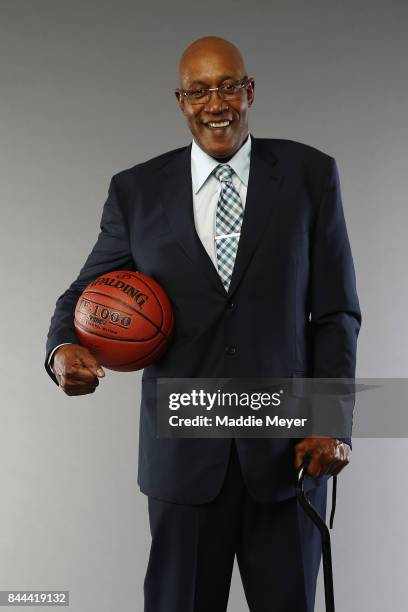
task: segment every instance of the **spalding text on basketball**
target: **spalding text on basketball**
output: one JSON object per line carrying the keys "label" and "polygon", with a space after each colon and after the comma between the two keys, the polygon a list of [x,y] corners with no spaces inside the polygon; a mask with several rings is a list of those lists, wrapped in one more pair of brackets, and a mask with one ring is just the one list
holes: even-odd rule
{"label": "spalding text on basketball", "polygon": [[133,298],[137,305],[142,308],[144,304],[149,298],[149,296],[137,289],[131,285],[122,281],[107,276],[105,277],[100,277],[90,284],[88,287],[92,287],[98,285],[107,285],[118,289]]}

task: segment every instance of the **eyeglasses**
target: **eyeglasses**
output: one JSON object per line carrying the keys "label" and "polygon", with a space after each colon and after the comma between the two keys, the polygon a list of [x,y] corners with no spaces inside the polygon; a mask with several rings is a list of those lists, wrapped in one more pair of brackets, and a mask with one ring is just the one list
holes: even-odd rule
{"label": "eyeglasses", "polygon": [[212,91],[217,91],[222,100],[229,100],[234,99],[240,96],[242,89],[248,85],[250,81],[249,77],[244,77],[243,79],[235,83],[227,83],[215,88],[198,88],[189,90],[185,90],[177,88],[174,93],[179,93],[186,97],[186,98],[190,104],[207,104],[210,100]]}

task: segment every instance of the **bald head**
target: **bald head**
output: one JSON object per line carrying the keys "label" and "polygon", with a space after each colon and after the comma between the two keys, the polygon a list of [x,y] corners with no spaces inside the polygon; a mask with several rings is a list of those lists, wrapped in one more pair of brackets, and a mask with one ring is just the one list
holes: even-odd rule
{"label": "bald head", "polygon": [[179,79],[181,88],[189,88],[192,81],[198,75],[203,74],[209,74],[216,71],[221,64],[229,66],[235,73],[242,77],[246,75],[246,69],[242,55],[238,48],[231,42],[223,38],[215,36],[205,36],[194,41],[185,49],[181,56],[179,63]]}
{"label": "bald head", "polygon": [[228,161],[242,145],[248,136],[248,111],[254,100],[254,79],[247,74],[243,58],[238,48],[228,40],[215,36],[206,36],[192,42],[182,53],[179,64],[179,73],[180,87],[174,90],[181,111],[185,116],[194,139],[204,152],[218,160]]}

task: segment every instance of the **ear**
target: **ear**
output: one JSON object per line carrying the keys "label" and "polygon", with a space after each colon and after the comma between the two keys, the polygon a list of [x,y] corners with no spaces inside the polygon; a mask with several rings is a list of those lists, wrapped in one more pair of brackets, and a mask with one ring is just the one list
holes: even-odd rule
{"label": "ear", "polygon": [[179,108],[180,108],[181,112],[185,113],[185,97],[179,89],[176,89],[174,92],[177,99]]}
{"label": "ear", "polygon": [[247,87],[247,91],[248,107],[249,107],[253,104],[254,98],[255,81],[251,78],[248,83]]}

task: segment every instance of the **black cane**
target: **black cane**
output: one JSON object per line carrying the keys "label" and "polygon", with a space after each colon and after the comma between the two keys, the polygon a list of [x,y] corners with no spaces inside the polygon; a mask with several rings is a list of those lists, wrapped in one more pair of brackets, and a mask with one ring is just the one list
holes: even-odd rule
{"label": "black cane", "polygon": [[[299,503],[319,530],[321,536],[323,561],[324,583],[326,612],[335,612],[333,578],[331,548],[330,532],[325,522],[306,496],[304,489],[304,482],[305,472],[308,461],[307,457],[298,470],[298,479],[296,492]],[[337,476],[333,476],[332,500],[332,504],[330,520],[330,527],[332,529],[335,509],[337,485]]]}

